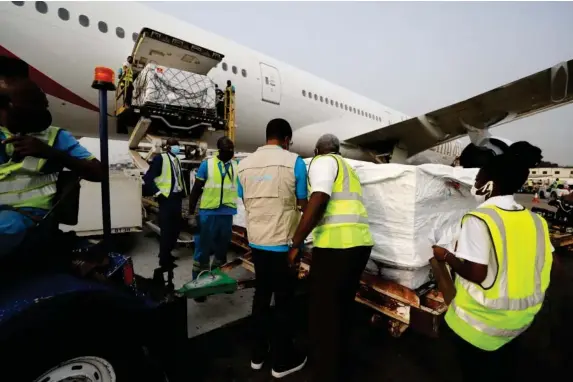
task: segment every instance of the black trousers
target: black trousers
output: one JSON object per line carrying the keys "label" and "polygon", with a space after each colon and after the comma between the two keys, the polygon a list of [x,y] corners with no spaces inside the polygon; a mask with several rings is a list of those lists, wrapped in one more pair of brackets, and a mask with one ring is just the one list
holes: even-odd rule
{"label": "black trousers", "polygon": [[359,286],[359,280],[369,258],[372,247],[357,247],[346,249],[328,249],[314,247],[312,254],[312,263],[309,276],[310,286],[309,328],[310,332],[311,355],[314,366],[314,382],[345,381],[350,380],[346,377],[347,369],[344,364],[345,354],[348,350],[349,331],[354,305],[355,294]]}
{"label": "black trousers", "polygon": [[[460,382],[505,382],[510,381],[515,378],[515,365],[514,360],[519,357],[517,354],[517,338],[495,351],[486,351],[474,346],[460,337],[450,329],[447,323],[443,322],[440,328],[442,336],[452,344],[454,353],[461,372],[461,378]],[[531,371],[535,374],[535,369]]]}
{"label": "black trousers", "polygon": [[[253,354],[259,354],[264,353],[270,345],[274,362],[288,357],[293,350],[293,340],[292,323],[290,311],[295,289],[296,275],[288,266],[287,252],[275,252],[253,249],[253,257],[256,275],[255,288],[252,311],[252,328],[254,340]],[[270,304],[273,293],[275,304],[273,313]]]}
{"label": "black trousers", "polygon": [[160,239],[160,249],[159,253],[160,263],[164,261],[168,262],[172,251],[175,247],[181,229],[182,201],[183,193],[175,193],[171,192],[168,198],[162,197],[159,198],[159,225],[161,230]]}

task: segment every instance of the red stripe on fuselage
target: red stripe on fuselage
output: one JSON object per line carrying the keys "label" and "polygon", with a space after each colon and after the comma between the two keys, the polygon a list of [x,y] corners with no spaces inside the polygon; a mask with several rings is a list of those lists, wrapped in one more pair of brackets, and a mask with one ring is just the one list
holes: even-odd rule
{"label": "red stripe on fuselage", "polygon": [[[38,70],[28,63],[29,69],[29,75],[31,80],[41,87],[43,91],[50,95],[70,103],[86,109],[98,112],[99,108],[61,85]],[[7,49],[0,45],[0,55],[21,59]]]}

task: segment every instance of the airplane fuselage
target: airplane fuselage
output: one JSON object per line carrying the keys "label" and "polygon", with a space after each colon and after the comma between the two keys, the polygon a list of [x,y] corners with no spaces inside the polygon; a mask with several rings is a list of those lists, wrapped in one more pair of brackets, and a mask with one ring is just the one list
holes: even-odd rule
{"label": "airplane fuselage", "polygon": [[[0,15],[2,33],[0,39],[0,54],[17,56],[32,66],[31,77],[48,93],[54,125],[68,129],[78,136],[96,136],[98,131],[98,93],[91,88],[94,68],[98,65],[118,69],[132,50],[137,33],[146,26],[224,54],[224,60],[209,72],[209,76],[223,89],[227,80],[231,80],[236,89],[236,146],[243,151],[250,151],[264,143],[266,125],[272,118],[284,118],[291,124],[296,138],[293,149],[303,156],[311,156],[318,132],[298,134],[304,127],[342,117],[348,122],[344,128],[329,132],[336,134],[341,140],[407,119],[406,115],[388,107],[277,60],[135,2],[1,2]],[[433,151],[450,163],[458,152],[459,143],[453,141],[440,146]],[[108,102],[108,112],[114,115],[114,97],[110,95]],[[369,157],[359,150],[354,150],[353,159],[364,159]],[[117,137],[112,131],[111,138]]]}

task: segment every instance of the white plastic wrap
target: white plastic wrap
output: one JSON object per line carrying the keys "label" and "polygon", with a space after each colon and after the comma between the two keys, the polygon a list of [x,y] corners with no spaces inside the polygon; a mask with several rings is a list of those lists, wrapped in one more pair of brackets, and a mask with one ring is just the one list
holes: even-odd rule
{"label": "white plastic wrap", "polygon": [[141,106],[145,104],[150,103],[188,108],[216,109],[216,97],[215,84],[209,77],[176,69],[161,66],[154,64],[147,64],[134,81],[134,92],[132,104],[136,106]]}
{"label": "white plastic wrap", "polygon": [[[376,164],[350,160],[346,160],[355,170],[361,181],[363,192],[363,200],[369,216],[370,229],[375,243],[370,259],[377,263],[370,262],[369,269],[414,290],[429,280],[429,261],[432,256],[432,245],[440,245],[452,250],[459,233],[463,215],[478,206],[476,200],[470,193],[470,189],[474,182],[478,169],[468,169],[437,164],[426,164],[418,166],[395,164]],[[245,227],[245,214],[243,204],[238,201],[238,213],[234,219],[234,224]],[[310,160],[306,159],[307,166]]]}
{"label": "white plastic wrap", "polygon": [[380,262],[399,267],[414,268],[426,266],[432,255],[431,246],[440,242],[455,240],[459,231],[461,219],[465,213],[477,206],[476,199],[469,193],[478,170],[434,164],[427,164],[416,166],[394,164],[372,165],[357,166],[356,171],[363,186],[363,200],[368,211],[370,227],[375,244],[371,258]]}

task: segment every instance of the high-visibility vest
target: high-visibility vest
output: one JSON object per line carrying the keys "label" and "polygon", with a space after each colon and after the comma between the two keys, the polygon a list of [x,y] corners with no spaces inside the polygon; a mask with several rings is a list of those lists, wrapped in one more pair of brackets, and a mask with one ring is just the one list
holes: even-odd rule
{"label": "high-visibility vest", "polygon": [[235,160],[231,160],[231,164],[223,177],[218,165],[221,163],[222,168],[225,169],[225,164],[217,158],[217,155],[207,160],[208,175],[204,186],[200,204],[200,209],[216,209],[223,205],[229,207],[236,208],[236,201],[238,197],[237,187],[238,165]]}
{"label": "high-visibility vest", "polygon": [[[159,190],[165,197],[169,196],[173,188],[172,177],[172,162],[169,157],[168,153],[161,154],[162,160],[162,168],[161,175],[154,179],[155,184]],[[179,166],[178,180],[185,194],[187,194],[187,190],[186,185],[182,177],[182,171],[180,163],[178,158],[174,156],[173,162],[173,166]]]}
{"label": "high-visibility vest", "polygon": [[[339,155],[327,154],[337,161],[338,167],[338,173],[334,183],[331,196],[322,219],[313,231],[313,247],[343,249],[361,246],[372,246],[373,242],[368,223],[368,215],[362,200],[362,188],[358,177],[352,168]],[[309,182],[309,188],[312,192],[312,186]],[[319,158],[322,156],[316,156],[313,160]],[[309,171],[312,164],[311,160]]]}
{"label": "high-visibility vest", "polygon": [[126,67],[125,65],[124,75],[123,79],[126,83],[127,84],[133,81],[133,71],[131,67],[131,65],[127,65]]}
{"label": "high-visibility vest", "polygon": [[[27,156],[20,162],[13,162],[11,158],[14,153],[14,147],[12,143],[8,143],[5,147],[6,154],[11,159],[8,162],[0,165],[0,205],[7,205],[16,208],[28,207],[49,210],[52,205],[52,200],[56,192],[56,184],[59,173],[43,174],[41,171],[46,162],[46,159]],[[37,138],[49,145],[53,147],[60,129],[56,127],[50,127],[39,133],[27,134]],[[0,135],[6,140],[14,135],[7,129],[0,126]]]}
{"label": "high-visibility vest", "polygon": [[495,260],[498,266],[496,278],[492,286],[487,288],[464,279],[458,275],[455,282],[456,294],[446,314],[445,319],[449,327],[462,338],[476,347],[488,351],[496,350],[524,332],[531,324],[535,316],[540,309],[549,283],[552,260],[552,253],[547,223],[542,217],[528,210],[514,211],[503,210],[494,206],[486,206],[469,213],[464,219],[469,215],[477,217],[487,225],[495,252]]}

